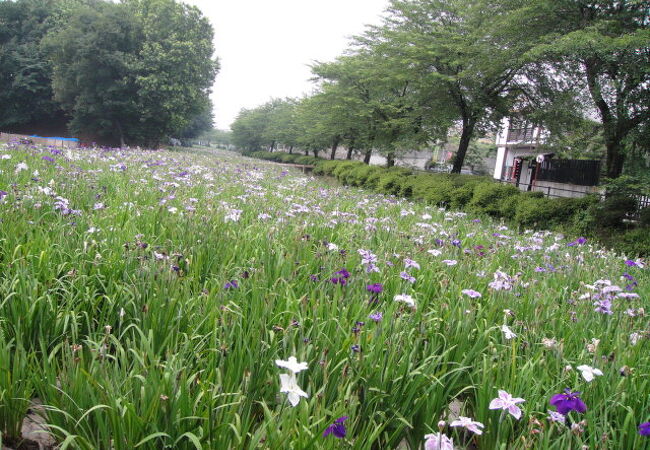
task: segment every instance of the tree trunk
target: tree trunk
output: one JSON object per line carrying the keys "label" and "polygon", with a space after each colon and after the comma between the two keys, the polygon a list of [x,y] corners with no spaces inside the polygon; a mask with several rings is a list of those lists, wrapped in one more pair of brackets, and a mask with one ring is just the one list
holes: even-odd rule
{"label": "tree trunk", "polygon": [[313,150],[314,157],[318,158],[318,156],[319,150]]}
{"label": "tree trunk", "polygon": [[393,167],[395,164],[395,154],[391,152],[389,153],[387,153],[386,158],[387,162],[386,167],[389,168]]}
{"label": "tree trunk", "polygon": [[614,115],[609,105],[604,99],[601,86],[598,79],[598,74],[597,63],[592,60],[588,59],[582,62],[585,68],[588,88],[592,99],[599,111],[601,117],[606,150],[606,177],[612,179],[619,177],[621,175],[625,159],[625,155],[622,142],[627,133],[622,122],[622,118]]}
{"label": "tree trunk", "polygon": [[293,149],[293,145],[292,144],[289,148],[289,154],[292,154]]}
{"label": "tree trunk", "polygon": [[123,130],[121,124],[118,122],[116,122],[116,126],[118,130],[120,142],[120,147],[123,148],[126,146],[124,138]]}
{"label": "tree trunk", "polygon": [[372,153],[372,149],[370,149],[365,152],[363,161],[365,164],[369,164],[370,162],[371,157]]}
{"label": "tree trunk", "polygon": [[353,149],[355,144],[355,140],[353,139],[352,139],[349,144],[347,151],[346,159],[349,160],[353,159],[352,158]]}
{"label": "tree trunk", "polygon": [[606,139],[606,177],[610,179],[618,178],[622,173],[625,157],[623,146],[619,141],[614,138],[612,139]]}
{"label": "tree trunk", "polygon": [[276,145],[275,139],[271,144],[269,150],[271,152],[273,152],[275,148],[275,143]]}
{"label": "tree trunk", "polygon": [[334,160],[336,155],[336,151],[338,147],[340,139],[340,137],[339,136],[335,136],[332,143],[330,158],[332,160]]}
{"label": "tree trunk", "polygon": [[309,156],[309,151],[308,150],[304,150],[305,154],[305,156]]}
{"label": "tree trunk", "polygon": [[461,136],[457,152],[454,160],[452,169],[450,173],[460,173],[462,168],[463,164],[471,139],[473,135],[476,122],[474,118],[463,118],[463,124]]}

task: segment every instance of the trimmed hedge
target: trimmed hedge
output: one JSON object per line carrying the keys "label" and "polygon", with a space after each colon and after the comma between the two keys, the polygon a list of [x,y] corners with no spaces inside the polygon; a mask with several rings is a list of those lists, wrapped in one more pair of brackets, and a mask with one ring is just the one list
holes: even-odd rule
{"label": "trimmed hedge", "polygon": [[490,178],[468,175],[416,173],[409,169],[401,167],[388,168],[367,165],[360,161],[340,160],[329,160],[299,155],[290,155],[280,152],[256,152],[248,156],[275,161],[315,165],[313,174],[333,176],[342,184],[361,187],[384,194],[400,196],[426,202],[431,205],[467,210],[477,214],[505,220],[523,228],[552,229],[578,235],[597,237],[610,246],[630,256],[650,256],[650,207],[642,212],[641,228],[625,231],[625,216],[634,206],[629,198],[611,198],[601,203],[596,195],[579,198],[545,198],[542,192],[523,192],[514,186],[496,182]]}

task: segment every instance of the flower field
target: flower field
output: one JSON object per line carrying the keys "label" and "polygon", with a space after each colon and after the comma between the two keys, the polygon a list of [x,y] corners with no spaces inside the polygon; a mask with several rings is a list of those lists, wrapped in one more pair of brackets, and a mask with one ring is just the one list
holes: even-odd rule
{"label": "flower field", "polygon": [[18,446],[23,418],[38,400],[49,432],[62,448],[98,449],[229,448],[481,449],[510,448],[569,449],[591,448],[634,449],[650,447],[650,329],[646,312],[650,278],[643,264],[592,246],[588,240],[549,233],[509,229],[488,219],[339,186],[277,166],[228,153],[87,149],[66,150],[10,144],[0,148],[0,429],[3,445]]}

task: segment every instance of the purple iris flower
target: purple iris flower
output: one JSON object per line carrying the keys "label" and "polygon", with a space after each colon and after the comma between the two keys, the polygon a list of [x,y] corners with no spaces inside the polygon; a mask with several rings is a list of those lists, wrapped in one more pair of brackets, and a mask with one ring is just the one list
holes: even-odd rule
{"label": "purple iris flower", "polygon": [[570,247],[578,245],[584,245],[587,241],[588,240],[584,237],[579,237],[579,238],[572,242],[566,245]]}
{"label": "purple iris flower", "polygon": [[335,271],[335,275],[341,275],[341,277],[346,279],[350,277],[350,273],[349,272],[346,268],[342,268],[342,269],[336,272]]}
{"label": "purple iris flower", "polygon": [[383,317],[383,316],[381,312],[373,312],[375,313],[371,313],[369,316],[370,319],[377,323],[381,321]]}
{"label": "purple iris flower", "polygon": [[415,283],[416,279],[412,276],[406,272],[401,272],[400,275],[401,278],[411,283]]}
{"label": "purple iris flower", "polygon": [[1,190],[0,191],[0,200],[1,200],[6,196],[8,195],[8,192]]}
{"label": "purple iris flower", "polygon": [[451,241],[451,243],[452,245],[457,247],[460,248],[461,246],[461,241],[457,239],[455,239]]}
{"label": "purple iris flower", "polygon": [[611,301],[607,299],[603,299],[593,303],[596,307],[593,311],[598,312],[604,314],[611,315],[614,313],[611,309],[612,305]]}
{"label": "purple iris flower", "polygon": [[327,427],[323,433],[323,437],[327,437],[328,435],[333,434],[337,438],[341,439],[345,437],[347,432],[344,423],[348,418],[347,416],[343,416],[336,419],[333,424]]}
{"label": "purple iris flower", "polygon": [[549,402],[551,405],[555,406],[558,412],[563,415],[567,415],[571,411],[575,411],[581,413],[585,413],[587,409],[585,404],[579,396],[581,392],[571,392],[571,390],[567,388],[564,393],[553,395]]}
{"label": "purple iris flower", "polygon": [[368,285],[367,284],[366,290],[374,294],[378,294],[382,292],[383,290],[383,285],[380,283],[376,283]]}
{"label": "purple iris flower", "polygon": [[641,423],[638,428],[639,432],[640,435],[645,436],[650,436],[650,422],[643,422],[645,423]]}
{"label": "purple iris flower", "polygon": [[238,283],[236,280],[231,280],[226,283],[225,282],[224,289],[234,289],[238,288]]}
{"label": "purple iris flower", "polygon": [[54,162],[55,161],[54,158],[53,158],[49,156],[43,156],[42,159],[43,160],[50,162]]}
{"label": "purple iris flower", "polygon": [[626,260],[625,263],[628,266],[633,267],[637,266],[637,263],[635,261],[631,260]]}

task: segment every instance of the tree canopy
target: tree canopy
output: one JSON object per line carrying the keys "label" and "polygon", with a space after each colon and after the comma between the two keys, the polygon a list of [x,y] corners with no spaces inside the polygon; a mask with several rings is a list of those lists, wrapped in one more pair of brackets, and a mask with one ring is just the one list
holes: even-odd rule
{"label": "tree canopy", "polygon": [[[547,145],[559,154],[597,158],[603,153],[608,177],[615,178],[623,172],[627,157],[631,168],[649,150],[650,66],[650,7],[647,1],[529,0],[392,0],[381,23],[355,38],[345,53],[332,62],[317,62],[312,67],[316,92],[292,105],[291,121],[277,119],[276,115],[260,113],[267,106],[245,111],[233,126],[242,141],[244,133],[266,133],[262,139],[268,148],[280,144],[316,152],[332,149],[331,157],[339,144],[363,153],[367,163],[372,150],[387,156],[389,166],[400,153],[425,146],[434,147],[436,142],[457,142],[452,171],[460,172],[472,143],[497,129],[503,117],[512,116],[548,128],[551,137]],[[241,120],[258,120],[258,126],[245,128]]]}
{"label": "tree canopy", "polygon": [[10,88],[0,92],[0,98],[7,106],[0,114],[0,126],[15,127],[36,122],[63,109],[69,118],[68,126],[73,133],[89,138],[99,138],[105,141],[155,146],[167,137],[197,135],[213,126],[209,93],[218,69],[218,63],[213,57],[213,31],[211,25],[198,9],[173,0],[124,0],[120,3],[100,0],[73,0],[51,1],[19,0],[0,2],[0,24],[8,25],[1,27],[0,78]]}

